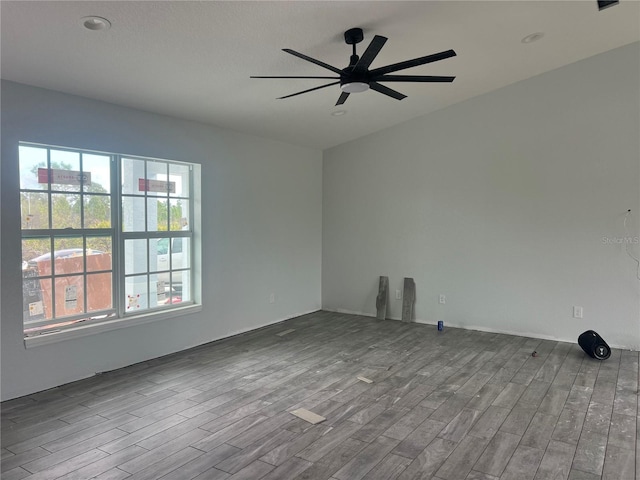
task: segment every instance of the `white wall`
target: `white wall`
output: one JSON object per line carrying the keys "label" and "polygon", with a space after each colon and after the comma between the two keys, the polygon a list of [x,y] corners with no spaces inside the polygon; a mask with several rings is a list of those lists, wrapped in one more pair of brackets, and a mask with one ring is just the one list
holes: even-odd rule
{"label": "white wall", "polygon": [[[222,130],[217,128],[8,82],[2,82],[2,170],[1,267],[2,400],[41,390],[105,371],[163,355],[320,308],[322,152]],[[18,140],[194,162],[202,164],[202,261],[203,309],[201,313],[52,344],[25,349],[22,336],[22,315],[17,150]],[[269,294],[276,294],[276,304],[269,304]]]}
{"label": "white wall", "polygon": [[[640,348],[640,282],[636,277],[636,266],[619,245],[605,245],[602,237],[624,237],[623,214],[632,208],[632,236],[639,236],[640,196],[640,44],[635,43],[495,91],[324,152],[323,173],[323,241],[322,300],[325,309],[375,314],[378,275],[390,276],[391,317],[401,317],[401,302],[394,298],[405,276],[416,279],[416,319],[427,323],[444,320],[447,325],[573,341],[584,330],[595,329],[613,346]],[[582,321],[572,318],[574,304],[585,308]],[[440,293],[447,295],[446,305],[437,304]]]}

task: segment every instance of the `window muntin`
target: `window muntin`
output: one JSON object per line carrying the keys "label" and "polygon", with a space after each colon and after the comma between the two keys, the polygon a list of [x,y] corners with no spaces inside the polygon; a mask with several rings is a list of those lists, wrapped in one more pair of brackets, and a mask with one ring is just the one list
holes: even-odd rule
{"label": "window muntin", "polygon": [[[23,277],[23,322],[26,336],[67,328],[81,322],[120,318],[136,313],[170,309],[194,302],[191,291],[193,272],[191,266],[193,202],[189,195],[193,190],[193,166],[184,163],[29,144],[19,144]],[[158,239],[164,239],[165,253],[158,253]]]}

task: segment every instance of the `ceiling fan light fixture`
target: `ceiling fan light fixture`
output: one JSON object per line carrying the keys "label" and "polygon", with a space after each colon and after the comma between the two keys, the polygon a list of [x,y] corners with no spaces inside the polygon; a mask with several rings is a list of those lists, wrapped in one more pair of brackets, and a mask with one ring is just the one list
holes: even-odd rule
{"label": "ceiling fan light fixture", "polygon": [[350,93],[358,93],[366,91],[370,88],[369,84],[365,82],[359,82],[355,82],[343,83],[340,87],[343,92]]}

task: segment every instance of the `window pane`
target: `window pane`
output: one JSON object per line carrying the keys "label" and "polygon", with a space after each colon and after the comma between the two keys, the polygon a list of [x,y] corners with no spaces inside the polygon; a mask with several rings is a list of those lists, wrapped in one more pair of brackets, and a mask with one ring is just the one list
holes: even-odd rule
{"label": "window pane", "polygon": [[185,230],[189,230],[189,201],[182,199],[171,199],[170,202],[171,206],[170,211],[170,227],[172,231]]}
{"label": "window pane", "polygon": [[85,192],[100,193],[109,193],[111,190],[111,176],[110,172],[111,164],[110,156],[93,154],[83,154],[82,157],[83,163],[82,167],[84,172],[90,174],[91,181],[89,185],[85,184],[84,189]]}
{"label": "window pane", "polygon": [[74,273],[80,273],[84,271],[84,262],[83,239],[80,237],[63,237],[54,239],[54,257],[55,275]]}
{"label": "window pane", "polygon": [[191,290],[190,277],[191,273],[190,270],[183,270],[185,271],[174,272],[172,276],[173,284],[172,299],[171,303],[177,303],[184,302],[192,300],[191,295]]}
{"label": "window pane", "polygon": [[122,217],[123,231],[127,232],[140,231],[145,231],[145,197],[122,197]]}
{"label": "window pane", "polygon": [[110,197],[105,195],[92,195],[86,194],[84,197],[84,228],[111,228],[111,212]]}
{"label": "window pane", "polygon": [[173,248],[172,259],[172,269],[190,268],[191,264],[190,259],[190,238],[174,238],[172,244]]}
{"label": "window pane", "polygon": [[49,204],[49,198],[47,193],[23,192],[21,194],[21,207],[22,229],[46,229],[50,228],[49,223],[49,216],[48,212]]}
{"label": "window pane", "polygon": [[168,299],[167,291],[169,287],[164,281],[158,280],[158,276],[154,274],[149,275],[150,283],[150,299],[152,299],[152,306],[163,306],[167,297]]}
{"label": "window pane", "polygon": [[52,194],[52,228],[56,229],[73,228],[80,228],[81,224],[80,220],[81,216],[80,211],[80,195],[70,194]]}
{"label": "window pane", "polygon": [[168,223],[167,200],[165,200],[154,198],[148,198],[147,205],[147,213],[148,217],[147,231],[168,231]]}
{"label": "window pane", "polygon": [[87,275],[87,310],[88,312],[111,309],[113,305],[112,298],[112,273],[100,273],[98,274],[91,274]]}
{"label": "window pane", "polygon": [[[51,179],[51,186],[52,190],[66,191],[71,192],[79,192],[81,187],[79,179],[80,175],[80,153],[74,152],[55,150],[50,150],[51,168],[54,172]],[[63,172],[68,172],[68,174],[55,174],[55,170]]]}
{"label": "window pane", "polygon": [[144,194],[145,188],[141,190],[139,181],[145,179],[145,172],[144,168],[145,164],[144,160],[133,159],[129,158],[123,158],[121,162],[121,176],[122,194]]}
{"label": "window pane", "polygon": [[78,276],[55,278],[55,312],[56,318],[84,313],[84,277],[80,275]]}
{"label": "window pane", "polygon": [[20,177],[20,189],[48,189],[48,184],[46,183],[42,184],[38,182],[38,167],[47,169],[47,151],[45,148],[41,148],[28,146],[19,146],[19,153]]}
{"label": "window pane", "polygon": [[168,164],[164,162],[148,161],[147,164],[147,179],[150,181],[147,185],[147,195],[152,196],[162,196],[167,197],[169,189],[168,176]]}
{"label": "window pane", "polygon": [[125,279],[125,311],[129,313],[140,310],[144,310],[148,309],[147,275],[139,275],[141,276],[127,277]]}
{"label": "window pane", "polygon": [[[26,268],[38,268],[38,264],[39,260],[45,260],[50,263],[50,248],[51,246],[49,237],[38,237],[40,238],[24,239],[22,241],[22,266],[23,270]],[[39,275],[41,276],[50,274],[50,265],[44,273],[40,268]]]}
{"label": "window pane", "polygon": [[47,278],[43,279],[36,279],[31,277],[35,270],[23,271],[23,319],[25,324],[50,319],[52,318],[51,297],[51,279]]}
{"label": "window pane", "polygon": [[127,275],[139,273],[145,273],[148,271],[147,264],[147,239],[127,239],[125,242],[125,274]]}
{"label": "window pane", "polygon": [[175,182],[175,193],[170,193],[171,196],[189,197],[189,188],[190,168],[188,165],[184,165],[171,163],[169,167],[169,173],[170,171],[169,180]]}
{"label": "window pane", "polygon": [[23,281],[23,306],[24,320],[39,320],[44,319],[44,309],[42,291],[40,281],[37,277],[38,274],[37,269],[33,268],[22,269]]}
{"label": "window pane", "polygon": [[[169,264],[169,238],[161,238],[159,239],[153,238],[149,240],[150,267],[150,271],[168,271],[170,267]],[[161,275],[159,280],[166,281],[168,286],[168,273],[165,275]]]}
{"label": "window pane", "polygon": [[97,271],[112,270],[112,241],[111,237],[87,237],[86,241],[87,251],[87,271]]}

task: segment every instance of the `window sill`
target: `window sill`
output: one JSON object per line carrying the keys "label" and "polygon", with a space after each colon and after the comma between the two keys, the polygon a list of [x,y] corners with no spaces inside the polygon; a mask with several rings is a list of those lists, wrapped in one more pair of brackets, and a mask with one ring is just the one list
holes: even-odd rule
{"label": "window sill", "polygon": [[88,336],[123,328],[145,324],[157,321],[169,319],[174,317],[187,315],[202,311],[202,305],[191,305],[183,307],[177,308],[161,312],[150,313],[129,317],[122,318],[96,323],[90,325],[86,324],[60,331],[41,335],[24,338],[24,342],[25,348],[30,348]]}

